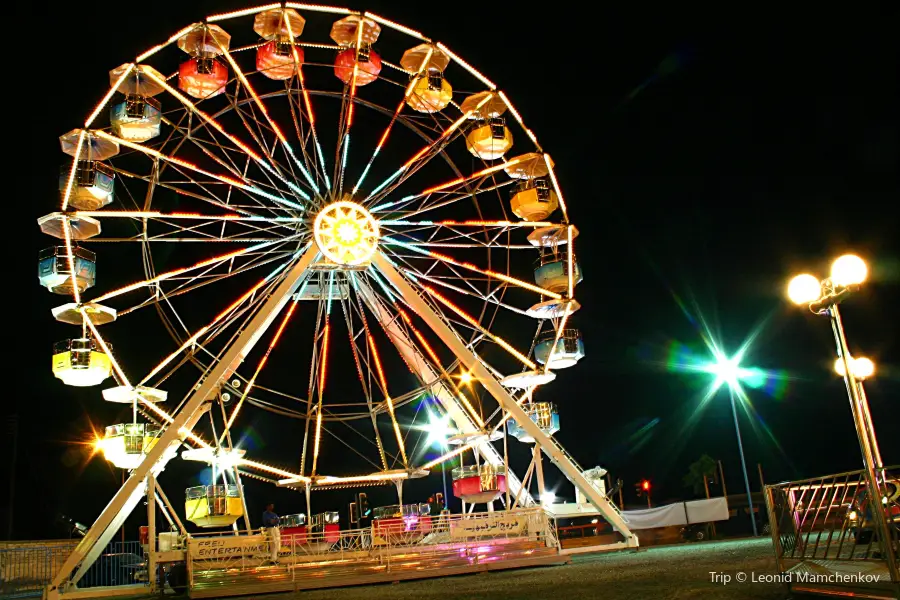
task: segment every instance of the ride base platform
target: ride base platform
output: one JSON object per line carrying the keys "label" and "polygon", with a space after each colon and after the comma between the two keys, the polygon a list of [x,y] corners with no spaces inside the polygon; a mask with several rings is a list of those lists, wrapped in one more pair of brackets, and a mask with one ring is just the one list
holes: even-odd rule
{"label": "ride base platform", "polygon": [[440,544],[433,546],[416,546],[403,549],[363,550],[347,553],[340,557],[316,558],[241,568],[212,569],[193,572],[189,596],[193,598],[220,597],[362,585],[458,575],[500,570],[564,564],[570,562],[570,557],[561,554],[557,546],[548,547],[543,541],[524,539],[508,539],[499,544],[497,540],[485,540],[484,545],[474,546],[470,543]]}

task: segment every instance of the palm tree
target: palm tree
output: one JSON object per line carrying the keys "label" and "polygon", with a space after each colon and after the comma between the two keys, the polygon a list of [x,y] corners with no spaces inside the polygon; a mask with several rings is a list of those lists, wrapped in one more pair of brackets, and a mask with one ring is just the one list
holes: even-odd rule
{"label": "palm tree", "polygon": [[704,453],[699,459],[690,465],[688,473],[683,478],[683,482],[685,486],[692,487],[695,494],[705,491],[706,497],[710,497],[708,484],[710,480],[716,481],[717,469],[717,461]]}

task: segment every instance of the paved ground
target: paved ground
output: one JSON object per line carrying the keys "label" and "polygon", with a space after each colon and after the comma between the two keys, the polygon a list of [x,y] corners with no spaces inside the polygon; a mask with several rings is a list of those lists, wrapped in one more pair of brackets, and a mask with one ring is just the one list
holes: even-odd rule
{"label": "paved ground", "polygon": [[[753,582],[749,580],[753,573],[770,575],[776,573],[771,539],[712,542],[655,548],[632,552],[575,556],[570,565],[499,572],[371,586],[259,596],[268,600],[374,600],[385,599],[446,600],[450,599],[529,600],[585,600],[599,598],[606,600],[680,600],[685,599],[722,600],[726,599],[783,600],[789,597],[781,584]],[[730,583],[712,582],[711,570],[732,576]],[[747,574],[748,582],[738,583],[738,571]]]}

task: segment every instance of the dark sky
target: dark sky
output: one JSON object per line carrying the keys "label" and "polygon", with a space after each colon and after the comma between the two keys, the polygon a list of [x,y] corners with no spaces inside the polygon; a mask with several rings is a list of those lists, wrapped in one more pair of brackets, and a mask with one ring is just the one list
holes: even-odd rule
{"label": "dark sky", "polygon": [[[756,414],[740,416],[752,487],[758,489],[757,462],[770,482],[857,469],[861,462],[843,383],[830,372],[835,350],[827,321],[785,303],[784,282],[799,269],[826,274],[831,258],[850,250],[870,260],[871,282],[843,308],[852,350],[875,359],[879,376],[866,385],[885,460],[896,462],[900,425],[894,404],[900,395],[900,350],[895,310],[900,304],[900,236],[896,20],[886,12],[796,15],[779,12],[702,14],[646,5],[623,11],[595,7],[583,12],[557,4],[533,11],[496,4],[453,2],[433,10],[415,3],[375,3],[365,7],[443,41],[494,79],[511,98],[555,161],[573,221],[581,231],[578,250],[586,275],[576,294],[584,307],[577,317],[588,353],[585,359],[558,379],[544,397],[558,403],[563,427],[556,437],[584,466],[602,465],[627,483],[626,502],[636,503],[631,485],[642,477],[652,479],[659,500],[691,494],[680,482],[690,463],[704,453],[723,460],[730,492],[740,490],[739,462],[729,406],[724,391],[698,413],[705,380],[664,369],[665,357],[678,345],[703,352],[696,321],[702,313],[730,352],[756,328],[760,331],[745,360],[787,379],[775,389],[748,391]],[[19,107],[7,115],[28,141],[21,159],[7,163],[7,177],[19,178],[21,196],[5,200],[17,209],[10,230],[22,240],[6,251],[16,269],[8,290],[21,302],[7,318],[7,331],[15,351],[7,365],[17,393],[4,400],[4,410],[20,415],[14,535],[20,538],[60,535],[51,525],[58,512],[89,523],[113,493],[118,477],[98,458],[86,466],[76,441],[84,436],[90,414],[97,423],[111,415],[95,387],[87,391],[63,387],[50,373],[50,345],[67,334],[48,312],[61,301],[36,284],[34,270],[37,252],[52,243],[38,231],[34,219],[56,209],[58,168],[64,161],[56,137],[80,124],[106,89],[106,72],[204,14],[245,6],[235,2],[159,2],[136,4],[103,1],[63,4],[42,18],[41,46],[23,35],[21,54],[49,51],[52,58],[16,73]],[[184,467],[171,467],[170,497],[177,498],[191,476]],[[255,505],[272,493],[288,513],[298,496],[256,488]],[[144,343],[141,331],[118,337],[129,348]]]}

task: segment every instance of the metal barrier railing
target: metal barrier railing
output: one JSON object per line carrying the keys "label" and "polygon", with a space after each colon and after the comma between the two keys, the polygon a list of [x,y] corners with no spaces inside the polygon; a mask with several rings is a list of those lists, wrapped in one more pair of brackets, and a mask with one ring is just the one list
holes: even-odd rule
{"label": "metal barrier railing", "polygon": [[[900,581],[895,561],[889,560],[888,553],[899,558],[900,536],[900,467],[889,467],[875,471],[883,502],[879,505],[871,501],[865,471],[861,470],[816,478],[767,486],[766,499],[777,561],[781,572],[787,572],[800,563],[806,562],[835,567],[856,562],[880,563],[872,566],[879,568],[883,565],[885,574],[894,582]],[[885,527],[879,526],[875,511],[881,511],[885,517]]]}
{"label": "metal barrier railing", "polygon": [[104,552],[77,583],[78,588],[127,585],[148,582],[147,562],[145,558],[143,547],[139,541],[118,541],[110,543]]}
{"label": "metal barrier railing", "polygon": [[[0,598],[18,598],[41,595],[44,587],[48,585],[73,550],[78,541],[27,542],[8,546],[0,546]],[[140,583],[146,581],[146,569],[143,549],[138,542],[113,542],[78,584],[80,588]]]}
{"label": "metal barrier railing", "polygon": [[41,594],[43,588],[53,575],[51,562],[52,554],[50,548],[40,547],[21,547],[17,548],[0,548],[0,598],[18,598]]}

